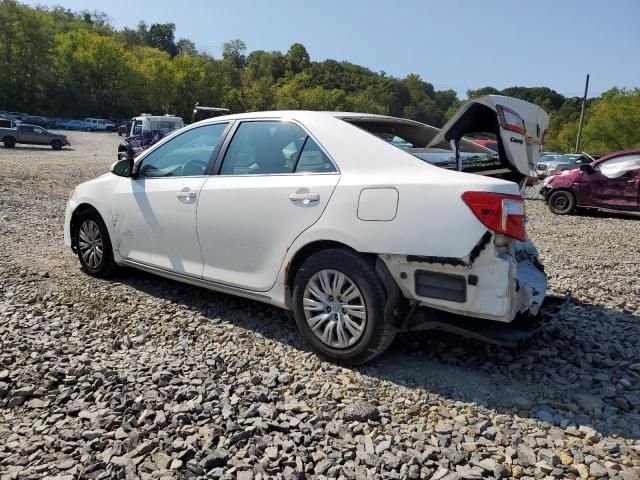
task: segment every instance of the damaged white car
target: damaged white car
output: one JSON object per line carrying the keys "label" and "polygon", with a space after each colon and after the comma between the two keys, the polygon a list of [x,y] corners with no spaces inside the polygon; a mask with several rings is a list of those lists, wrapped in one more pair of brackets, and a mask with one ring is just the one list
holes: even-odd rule
{"label": "damaged white car", "polygon": [[[77,253],[82,269],[91,276],[108,277],[120,266],[128,266],[209,289],[247,297],[291,310],[304,339],[322,356],[346,364],[360,364],[385,351],[398,331],[440,327],[449,319],[468,318],[472,323],[509,324],[519,315],[536,315],[545,297],[546,279],[525,229],[526,219],[521,189],[527,176],[532,176],[548,120],[547,114],[535,105],[509,97],[487,96],[468,101],[442,130],[409,120],[368,114],[299,111],[246,113],[209,119],[178,130],[135,159],[116,162],[108,173],[78,186],[71,194],[65,217],[65,244]],[[478,132],[494,134],[499,144],[498,154],[463,138]]]}

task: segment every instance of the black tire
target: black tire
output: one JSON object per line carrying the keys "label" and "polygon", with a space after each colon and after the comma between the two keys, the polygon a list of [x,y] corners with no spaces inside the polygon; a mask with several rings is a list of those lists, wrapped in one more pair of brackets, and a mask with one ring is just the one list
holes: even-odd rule
{"label": "black tire", "polygon": [[[371,263],[356,253],[342,248],[324,250],[314,254],[303,262],[294,279],[292,296],[294,317],[302,336],[320,356],[337,363],[345,365],[357,365],[367,362],[386,350],[396,336],[396,329],[386,323],[384,319],[384,311],[386,303],[386,291]],[[345,275],[359,289],[365,307],[366,319],[361,336],[352,344],[344,348],[336,348],[327,344],[316,335],[307,321],[303,304],[305,289],[313,276],[323,270],[337,271]],[[334,318],[341,318],[337,314]]]}
{"label": "black tire", "polygon": [[560,190],[553,192],[548,196],[547,202],[551,212],[558,215],[565,215],[573,213],[576,207],[576,199],[572,192],[565,190]]}
{"label": "black tire", "polygon": [[51,143],[51,147],[55,150],[61,150],[63,147],[63,143],[59,140],[53,140]]}
{"label": "black tire", "polygon": [[11,148],[15,147],[16,141],[14,137],[5,137],[3,141],[5,147],[7,148]]}
{"label": "black tire", "polygon": [[[114,260],[112,247],[107,229],[102,219],[98,213],[94,211],[88,211],[81,214],[75,223],[76,227],[74,231],[76,250],[82,269],[85,273],[98,278],[108,278],[114,275],[117,270],[117,265]],[[98,264],[91,265],[89,261],[84,258],[81,246],[81,230],[86,222],[93,222],[97,225],[102,243],[102,258]]]}

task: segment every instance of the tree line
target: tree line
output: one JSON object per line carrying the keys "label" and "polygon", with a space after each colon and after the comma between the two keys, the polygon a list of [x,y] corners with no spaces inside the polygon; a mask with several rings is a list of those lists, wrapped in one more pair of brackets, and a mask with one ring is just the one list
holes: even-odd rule
{"label": "tree line", "polygon": [[[60,6],[31,8],[14,0],[0,0],[0,109],[58,116],[83,117],[87,116],[128,117],[142,112],[171,113],[188,118],[195,103],[229,108],[233,112],[281,109],[339,110],[386,114],[413,119],[441,127],[463,102],[453,90],[439,90],[416,74],[396,78],[349,62],[332,60],[312,61],[304,45],[295,42],[287,52],[256,50],[249,53],[241,39],[224,43],[221,58],[199,51],[190,39],[175,39],[175,25],[139,23],[136,28],[115,29],[103,12],[75,12]],[[640,90],[613,89],[589,101],[583,139],[584,149],[601,152],[640,146]],[[512,87],[501,90],[485,87],[467,92],[468,97],[491,93],[513,96],[541,105],[552,117],[545,147],[549,150],[574,151],[581,100],[576,97],[566,97],[547,87]]]}

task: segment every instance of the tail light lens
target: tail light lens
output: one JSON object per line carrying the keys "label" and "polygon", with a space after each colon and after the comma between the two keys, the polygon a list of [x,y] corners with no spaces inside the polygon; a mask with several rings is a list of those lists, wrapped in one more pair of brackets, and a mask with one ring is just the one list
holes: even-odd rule
{"label": "tail light lens", "polygon": [[504,129],[525,135],[526,131],[525,124],[523,118],[516,112],[506,107],[497,104],[497,110],[500,121],[500,123]]}
{"label": "tail light lens", "polygon": [[465,192],[462,196],[464,201],[483,225],[497,233],[503,234],[519,240],[524,241],[526,236],[525,227],[525,215],[524,202],[522,197],[518,195],[501,194],[490,192]]}

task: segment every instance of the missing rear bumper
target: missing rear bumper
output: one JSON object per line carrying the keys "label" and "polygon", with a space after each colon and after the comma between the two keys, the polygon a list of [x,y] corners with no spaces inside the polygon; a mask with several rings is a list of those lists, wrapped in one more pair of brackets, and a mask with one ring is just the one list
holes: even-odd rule
{"label": "missing rear bumper", "polygon": [[504,347],[513,348],[535,335],[546,325],[550,323],[559,313],[568,301],[568,298],[556,296],[547,296],[538,314],[534,316],[520,315],[512,322],[508,324],[449,313],[426,307],[419,307],[410,312],[403,325],[402,330],[406,332],[415,331],[443,331],[456,335]]}

